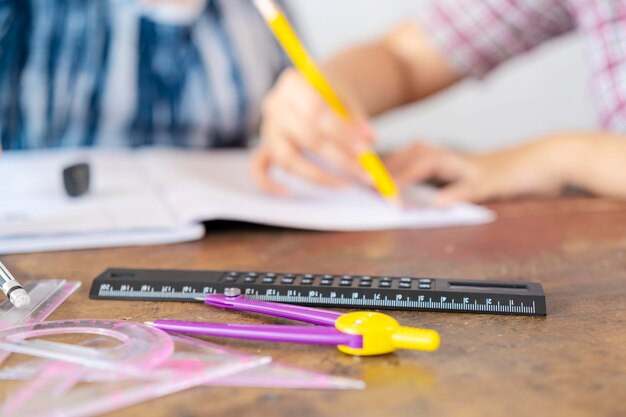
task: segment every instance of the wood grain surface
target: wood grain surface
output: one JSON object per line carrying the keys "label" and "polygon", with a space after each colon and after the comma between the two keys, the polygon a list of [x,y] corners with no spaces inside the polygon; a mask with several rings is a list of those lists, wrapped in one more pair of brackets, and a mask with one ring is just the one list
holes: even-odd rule
{"label": "wood grain surface", "polygon": [[[92,279],[107,267],[262,270],[345,274],[392,275],[541,281],[547,294],[548,316],[544,318],[464,314],[387,311],[403,324],[437,329],[443,338],[440,350],[434,353],[400,351],[387,356],[364,358],[349,357],[330,347],[209,339],[246,352],[273,356],[276,361],[363,380],[368,384],[364,391],[330,391],[214,387],[201,387],[112,413],[110,417],[290,416],[425,416],[535,416],[568,417],[587,416],[626,417],[626,204],[600,199],[566,198],[502,203],[491,206],[500,214],[497,222],[484,226],[360,233],[324,233],[288,230],[247,225],[209,225],[209,233],[203,241],[179,245],[7,256],[2,259],[18,278],[60,277],[83,281],[83,288],[53,314],[52,319],[77,318],[104,318],[143,321],[166,318],[258,323],[282,323],[274,319],[243,313],[218,311],[196,304],[89,300],[87,294]],[[0,383],[0,396],[4,396],[12,386]]]}

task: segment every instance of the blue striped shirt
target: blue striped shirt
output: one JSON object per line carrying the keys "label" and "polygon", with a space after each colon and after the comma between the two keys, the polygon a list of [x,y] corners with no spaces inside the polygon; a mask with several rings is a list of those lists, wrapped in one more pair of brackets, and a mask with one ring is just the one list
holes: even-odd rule
{"label": "blue striped shirt", "polygon": [[258,126],[261,99],[286,64],[286,60],[250,0],[198,0],[150,2],[143,0],[0,0],[0,134],[3,149],[28,149],[50,147],[106,145],[135,147],[154,144],[205,148],[242,146]]}

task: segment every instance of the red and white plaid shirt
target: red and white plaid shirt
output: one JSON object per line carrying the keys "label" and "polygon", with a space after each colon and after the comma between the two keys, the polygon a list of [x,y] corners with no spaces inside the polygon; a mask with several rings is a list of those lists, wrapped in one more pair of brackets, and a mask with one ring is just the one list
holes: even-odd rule
{"label": "red and white plaid shirt", "polygon": [[585,36],[588,49],[588,59],[592,76],[592,88],[602,127],[612,131],[626,133],[626,0],[436,0],[418,18],[419,23],[436,45],[449,56],[450,64],[463,74],[480,77],[507,59],[527,51],[548,40],[577,29]]}

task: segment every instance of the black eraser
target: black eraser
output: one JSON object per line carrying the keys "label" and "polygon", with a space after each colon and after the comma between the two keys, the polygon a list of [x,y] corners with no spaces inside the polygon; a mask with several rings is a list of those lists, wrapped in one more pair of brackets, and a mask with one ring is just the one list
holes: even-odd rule
{"label": "black eraser", "polygon": [[63,171],[63,180],[66,193],[71,197],[78,197],[84,194],[89,190],[90,180],[90,166],[86,163],[79,163],[66,167]]}

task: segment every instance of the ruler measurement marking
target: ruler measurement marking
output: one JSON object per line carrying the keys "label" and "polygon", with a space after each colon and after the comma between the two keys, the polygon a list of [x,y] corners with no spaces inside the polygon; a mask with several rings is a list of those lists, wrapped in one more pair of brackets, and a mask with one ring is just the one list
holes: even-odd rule
{"label": "ruler measurement marking", "polygon": [[[476,299],[474,304],[460,304],[452,301],[446,302],[400,300],[380,300],[365,298],[351,298],[325,297],[320,294],[316,297],[252,294],[246,294],[248,298],[262,301],[285,302],[309,304],[333,304],[390,307],[414,307],[420,309],[465,311],[467,307],[476,312],[500,312],[524,314],[534,314],[536,309],[525,306],[516,306],[511,304],[507,307],[502,305],[479,304]],[[170,291],[165,292],[157,291],[115,290],[99,290],[99,297],[110,297],[144,299],[148,298],[192,300],[210,293],[218,292],[214,289],[212,291],[194,292]]]}
{"label": "ruler measurement marking", "polygon": [[[256,272],[257,282],[248,283],[238,279],[250,273],[237,271],[238,278],[231,282],[228,271],[190,271],[124,270],[110,269],[95,280],[90,294],[90,298],[175,301],[195,301],[207,294],[220,293],[228,286],[240,286],[245,295],[256,300],[327,306],[396,308],[411,310],[530,315],[545,315],[545,296],[539,283],[508,283],[461,280],[429,279],[432,285],[422,288],[417,286],[418,278],[413,277],[410,288],[400,288],[400,277],[393,277],[391,287],[377,287],[382,281],[382,277],[370,277],[373,283],[364,287],[359,286],[359,276],[353,276],[355,283],[348,286],[334,285],[322,286],[317,281],[310,285],[299,284],[300,273],[295,283],[285,284],[279,276],[285,274],[273,273],[277,280],[268,284],[260,281],[265,272]],[[340,275],[334,275],[334,279],[343,279]]]}

